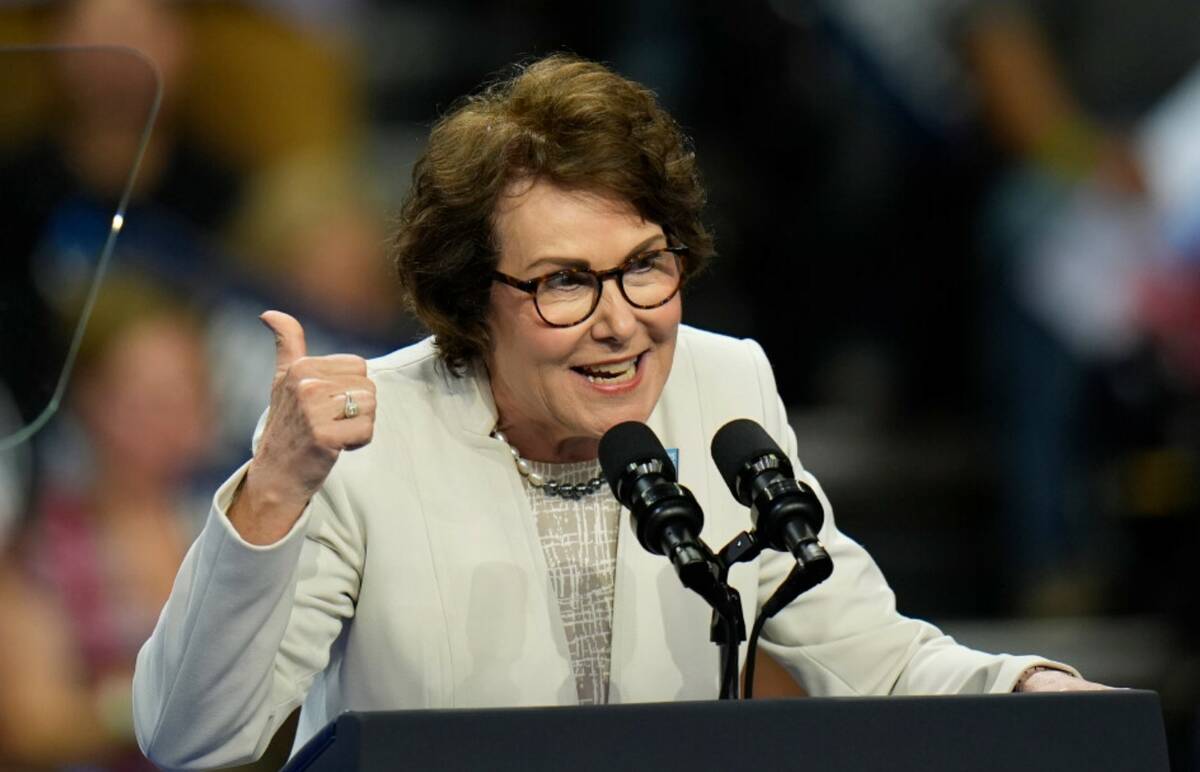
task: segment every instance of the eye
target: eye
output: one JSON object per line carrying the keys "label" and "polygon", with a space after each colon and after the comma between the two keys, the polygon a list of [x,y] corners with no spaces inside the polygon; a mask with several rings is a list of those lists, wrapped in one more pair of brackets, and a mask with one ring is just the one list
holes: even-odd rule
{"label": "eye", "polygon": [[625,272],[629,274],[634,274],[645,273],[654,270],[659,267],[664,253],[660,251],[656,251],[636,256],[630,259],[625,266]]}
{"label": "eye", "polygon": [[574,271],[561,271],[550,276],[544,281],[542,286],[543,290],[559,293],[567,293],[590,289],[592,282],[592,277],[586,273]]}
{"label": "eye", "polygon": [[643,275],[651,273],[674,273],[675,257],[673,253],[666,249],[662,249],[636,256],[626,263],[625,273],[636,275]]}

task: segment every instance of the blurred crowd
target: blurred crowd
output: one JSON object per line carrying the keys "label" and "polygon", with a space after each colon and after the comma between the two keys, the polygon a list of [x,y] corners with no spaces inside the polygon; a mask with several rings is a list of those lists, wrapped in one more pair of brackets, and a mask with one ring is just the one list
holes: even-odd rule
{"label": "blurred crowd", "polygon": [[866,543],[896,587],[902,609],[934,617],[1153,616],[1177,642],[1168,670],[1134,686],[1164,687],[1173,757],[1178,769],[1200,769],[1200,609],[1186,571],[1200,538],[1200,12],[1175,0],[768,0],[737,4],[628,0],[595,4],[307,0],[83,0],[5,4],[0,16],[0,586],[0,769],[147,769],[131,737],[129,674],[217,484],[244,460],[270,388],[274,344],[256,316],[277,307],[302,320],[311,352],[377,355],[423,336],[399,300],[387,261],[388,222],[429,125],[451,101],[517,59],[564,49],[603,61],[652,87],[693,138],[708,185],[719,260],[686,290],[685,322],[761,341],[773,361],[807,464],[826,483],[843,529]]}

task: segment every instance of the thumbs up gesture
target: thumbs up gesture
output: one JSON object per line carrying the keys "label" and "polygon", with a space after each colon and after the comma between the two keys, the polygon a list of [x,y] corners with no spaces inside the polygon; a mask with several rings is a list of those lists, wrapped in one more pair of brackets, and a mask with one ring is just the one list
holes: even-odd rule
{"label": "thumbs up gesture", "polygon": [[276,361],[268,417],[257,450],[227,516],[244,539],[254,544],[270,544],[285,536],[324,481],[342,451],[362,447],[372,440],[376,405],[375,386],[368,377],[365,359],[351,355],[308,357],[303,328],[295,318],[278,311],[266,311],[260,318],[276,337]]}

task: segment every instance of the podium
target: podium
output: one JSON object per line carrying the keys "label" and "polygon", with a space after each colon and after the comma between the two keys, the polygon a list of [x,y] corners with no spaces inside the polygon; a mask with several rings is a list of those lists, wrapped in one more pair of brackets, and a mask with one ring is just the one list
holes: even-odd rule
{"label": "podium", "polygon": [[408,770],[522,770],[563,770],[579,772],[644,769],[662,772],[705,770],[784,770],[858,772],[921,770],[1056,772],[1169,772],[1159,698],[1152,691],[1125,691],[971,696],[832,698],[468,710],[462,709],[344,713],[305,744],[284,768],[285,772]]}

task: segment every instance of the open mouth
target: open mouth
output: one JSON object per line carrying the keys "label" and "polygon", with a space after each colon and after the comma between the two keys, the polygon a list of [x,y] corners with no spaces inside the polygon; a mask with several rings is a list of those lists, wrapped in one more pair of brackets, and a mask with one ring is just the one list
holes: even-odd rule
{"label": "open mouth", "polygon": [[587,378],[590,383],[599,384],[618,384],[628,382],[635,378],[641,357],[637,356],[621,361],[588,366],[576,366],[571,369]]}

